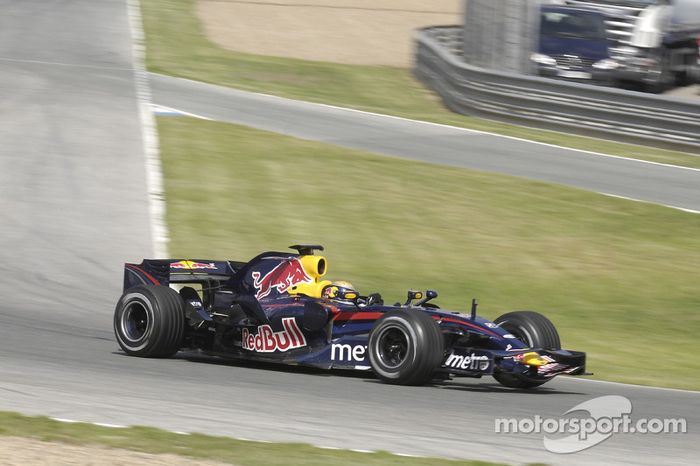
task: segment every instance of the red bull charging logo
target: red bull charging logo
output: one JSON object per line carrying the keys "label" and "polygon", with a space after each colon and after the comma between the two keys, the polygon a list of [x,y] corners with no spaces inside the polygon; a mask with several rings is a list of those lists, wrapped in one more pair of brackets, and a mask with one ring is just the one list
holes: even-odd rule
{"label": "red bull charging logo", "polygon": [[215,264],[210,262],[211,263],[206,263],[196,262],[188,260],[181,261],[170,263],[170,269],[185,269],[189,270],[202,269],[215,269],[217,268]]}
{"label": "red bull charging logo", "polygon": [[260,299],[268,296],[273,289],[276,289],[278,293],[284,293],[290,288],[300,283],[309,282],[314,281],[306,272],[298,259],[291,260],[282,262],[263,277],[261,279],[261,273],[256,271],[252,271],[253,284],[256,290],[256,299]]}
{"label": "red bull charging logo", "polygon": [[246,350],[266,353],[270,352],[279,351],[284,352],[289,350],[306,346],[306,341],[294,318],[282,318],[283,330],[275,333],[269,324],[258,326],[258,334],[251,334],[245,327],[242,331],[242,348]]}

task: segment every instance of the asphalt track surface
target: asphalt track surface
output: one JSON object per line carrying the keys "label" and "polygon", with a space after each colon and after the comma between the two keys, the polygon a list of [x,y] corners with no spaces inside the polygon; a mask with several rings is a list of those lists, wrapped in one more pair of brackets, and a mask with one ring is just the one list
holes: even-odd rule
{"label": "asphalt track surface", "polygon": [[155,104],[216,120],[236,123],[302,138],[399,157],[490,172],[497,172],[685,209],[700,211],[700,169],[690,169],[589,153],[452,127],[378,115],[248,92],[182,79],[153,74],[150,80]]}
{"label": "asphalt track surface", "polygon": [[[449,382],[438,386],[397,387],[380,384],[368,374],[328,373],[303,369],[228,363],[187,354],[166,360],[132,359],[119,351],[110,328],[113,306],[120,293],[121,263],[150,255],[151,249],[142,139],[132,65],[126,5],[123,0],[0,1],[0,114],[2,118],[0,154],[0,274],[0,409],[101,423],[150,425],[176,431],[194,431],[265,440],[301,441],[320,445],[370,450],[381,449],[410,454],[489,459],[515,463],[542,461],[554,464],[697,464],[700,417],[700,393],[677,391],[574,380],[559,379],[532,393],[504,389],[488,380]],[[584,452],[565,456],[545,452],[541,435],[494,434],[494,417],[558,416],[582,401],[610,394],[624,395],[633,402],[635,418],[686,417],[690,433],[683,435],[618,435]]]}

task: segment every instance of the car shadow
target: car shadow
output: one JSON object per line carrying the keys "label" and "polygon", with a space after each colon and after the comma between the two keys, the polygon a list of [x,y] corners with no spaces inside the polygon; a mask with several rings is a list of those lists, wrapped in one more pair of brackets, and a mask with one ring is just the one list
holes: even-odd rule
{"label": "car shadow", "polygon": [[266,370],[270,371],[288,373],[299,373],[320,376],[328,376],[332,375],[330,370],[308,366],[294,365],[273,362],[257,361],[243,359],[231,358],[194,352],[180,352],[171,359],[177,359],[186,360],[192,362],[217,365],[233,367],[237,367]]}
{"label": "car shadow", "polygon": [[[547,394],[574,395],[586,395],[584,393],[568,390],[557,389],[544,386],[537,387],[533,389],[518,389],[505,387],[496,382],[490,382],[490,378],[482,379],[464,377],[460,378],[447,380],[435,380],[421,387],[431,387],[435,389],[451,390],[462,391],[472,393],[505,393],[520,394],[543,395]],[[373,377],[366,379],[368,383],[384,384],[385,383]]]}
{"label": "car shadow", "polygon": [[453,381],[436,383],[432,385],[447,390],[456,390],[470,392],[508,393],[517,394],[542,395],[550,395],[554,394],[565,395],[585,395],[585,393],[569,390],[563,390],[550,387],[545,385],[531,389],[518,389],[505,387],[496,382],[484,381],[471,381],[471,383],[460,381]]}
{"label": "car shadow", "polygon": [[[308,366],[288,365],[278,363],[229,358],[196,352],[181,352],[169,359],[186,361],[205,364],[263,370],[280,373],[301,374],[319,377],[330,377],[356,379],[364,379],[365,383],[384,385],[382,381],[376,378],[371,371],[332,369],[330,370]],[[487,379],[482,380],[471,378],[459,378],[457,379],[436,380],[419,388],[431,387],[435,389],[463,391],[473,393],[491,393],[545,395],[557,394],[562,395],[586,395],[581,392],[551,388],[546,385],[531,389],[517,389],[505,387],[496,382],[492,382]],[[128,356],[120,351],[116,351],[111,354]]]}

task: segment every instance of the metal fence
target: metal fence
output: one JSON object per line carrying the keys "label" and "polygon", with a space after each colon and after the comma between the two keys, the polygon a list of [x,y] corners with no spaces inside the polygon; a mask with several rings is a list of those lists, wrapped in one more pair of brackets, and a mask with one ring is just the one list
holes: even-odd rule
{"label": "metal fence", "polygon": [[617,89],[554,80],[486,69],[467,64],[459,54],[461,50],[462,26],[430,27],[417,31],[415,37],[415,75],[438,93],[449,108],[461,114],[480,114],[529,123],[536,126],[600,136],[610,136],[619,140],[642,139],[654,144],[680,146],[687,150],[700,151],[700,104],[686,100]]}

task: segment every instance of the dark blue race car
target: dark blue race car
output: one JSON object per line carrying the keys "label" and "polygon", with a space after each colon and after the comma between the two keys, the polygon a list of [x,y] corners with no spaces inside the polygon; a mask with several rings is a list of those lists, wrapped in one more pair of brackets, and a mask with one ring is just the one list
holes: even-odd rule
{"label": "dark blue race car", "polygon": [[217,356],[335,369],[371,370],[383,381],[396,384],[418,385],[453,376],[480,377],[490,374],[503,385],[516,388],[533,388],[560,374],[580,375],[585,373],[585,353],[561,349],[557,330],[545,316],[531,311],[508,312],[492,322],[477,316],[475,300],[470,315],[441,310],[430,301],[438,295],[433,291],[409,291],[406,302],[387,306],[378,293],[362,296],[348,283],[325,280],[327,260],[313,252],[322,246],[297,245],[290,247],[298,253],[264,252],[248,262],[205,260],[145,260],[140,264],[125,264],[124,291],[115,309],[114,328],[118,344],[129,355],[145,357],[169,357],[181,350],[199,350]]}

